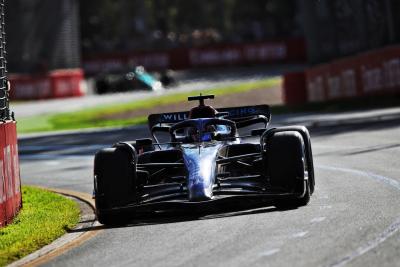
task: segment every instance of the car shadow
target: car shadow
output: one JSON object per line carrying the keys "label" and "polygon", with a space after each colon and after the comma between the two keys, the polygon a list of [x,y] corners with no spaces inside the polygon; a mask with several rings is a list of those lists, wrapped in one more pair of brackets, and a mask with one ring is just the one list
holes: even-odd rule
{"label": "car shadow", "polygon": [[203,220],[211,220],[223,218],[252,215],[275,212],[282,212],[296,208],[280,209],[276,208],[271,202],[262,202],[258,203],[242,204],[235,207],[229,207],[214,209],[208,212],[202,211],[181,211],[177,210],[171,211],[163,211],[152,213],[145,213],[137,214],[124,220],[123,223],[117,223],[114,225],[100,225],[96,224],[92,226],[83,228],[70,230],[69,233],[79,232],[83,232],[121,228],[155,225],[169,224],[192,221]]}

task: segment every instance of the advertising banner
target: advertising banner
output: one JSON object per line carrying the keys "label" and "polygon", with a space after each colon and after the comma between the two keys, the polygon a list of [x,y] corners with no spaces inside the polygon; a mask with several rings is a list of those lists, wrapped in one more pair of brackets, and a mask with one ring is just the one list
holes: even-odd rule
{"label": "advertising banner", "polygon": [[85,94],[83,87],[84,75],[82,69],[72,69],[68,70],[57,70],[49,73],[38,75],[18,75],[12,74],[8,76],[11,84],[10,99],[28,100],[41,99],[58,98],[80,96]]}
{"label": "advertising banner", "polygon": [[6,178],[4,159],[4,151],[3,153],[5,146],[5,123],[0,123],[0,227],[4,226],[5,225],[7,221],[6,212],[6,199],[7,199],[5,183]]}
{"label": "advertising banner", "polygon": [[306,75],[307,102],[318,102],[364,96],[372,96],[400,92],[400,46],[391,46],[384,48],[370,51],[333,61],[329,63],[318,65],[305,71]]}
{"label": "advertising banner", "polygon": [[19,164],[16,128],[16,122],[11,121],[0,124],[0,195],[0,226],[3,226],[12,221],[22,206],[21,185],[20,181]]}

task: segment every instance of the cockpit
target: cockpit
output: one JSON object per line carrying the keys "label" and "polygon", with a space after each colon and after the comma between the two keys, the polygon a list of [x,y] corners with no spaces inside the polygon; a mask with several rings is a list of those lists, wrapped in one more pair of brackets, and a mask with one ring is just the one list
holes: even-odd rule
{"label": "cockpit", "polygon": [[190,143],[197,142],[209,142],[214,140],[218,141],[226,139],[235,136],[236,132],[236,128],[234,123],[228,120],[215,118],[201,118],[197,119],[192,119],[178,123],[171,127],[171,135],[174,142]]}

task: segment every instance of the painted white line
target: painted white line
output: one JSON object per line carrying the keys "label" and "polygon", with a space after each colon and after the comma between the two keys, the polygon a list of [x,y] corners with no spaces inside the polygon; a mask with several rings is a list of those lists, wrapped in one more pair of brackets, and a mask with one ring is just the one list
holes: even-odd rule
{"label": "painted white line", "polygon": [[77,159],[81,160],[82,159],[91,159],[95,156],[93,155],[76,155],[72,154],[62,155],[42,154],[36,154],[34,155],[19,155],[19,159],[22,160],[60,160],[69,159],[67,160]]}
{"label": "painted white line", "polygon": [[59,161],[46,161],[44,164],[48,166],[57,166],[61,164],[61,162]]}
{"label": "painted white line", "polygon": [[299,232],[292,235],[293,238],[300,238],[306,236],[308,233],[308,231],[302,231],[304,232]]}
{"label": "painted white line", "polygon": [[375,248],[386,240],[397,232],[400,228],[400,218],[394,222],[383,232],[376,238],[373,240],[368,241],[365,245],[358,248],[355,251],[339,260],[334,263],[329,265],[329,267],[339,267],[344,266],[356,258]]}
{"label": "painted white line", "polygon": [[[332,267],[339,267],[343,266],[347,264],[353,260],[361,256],[371,250],[375,248],[382,243],[392,236],[400,230],[400,217],[393,222],[393,223],[374,239],[369,241],[365,244],[361,246],[354,251],[333,263],[327,266]],[[350,173],[364,177],[371,178],[379,182],[381,182],[396,189],[400,191],[400,184],[398,181],[391,178],[369,172],[353,169],[320,165],[316,168],[327,170],[343,172]]]}
{"label": "painted white line", "polygon": [[310,223],[318,223],[323,221],[327,218],[325,217],[317,217],[312,219],[311,218]]}
{"label": "painted white line", "polygon": [[264,252],[259,255],[263,257],[264,257],[273,255],[279,252],[281,250],[278,248],[274,248],[276,249],[271,249]]}
{"label": "painted white line", "polygon": [[350,173],[361,176],[369,178],[371,178],[380,182],[382,182],[400,191],[400,184],[397,180],[380,175],[372,173],[373,172],[367,172],[359,170],[347,168],[336,167],[321,165],[320,165],[316,167],[319,168],[327,170],[337,171]]}
{"label": "painted white line", "polygon": [[110,146],[110,144],[103,144],[83,145],[68,145],[62,144],[64,145],[27,145],[19,146],[19,152],[34,151],[50,151],[48,150],[55,151],[64,150],[68,149],[68,150],[72,149],[87,150],[92,149],[96,150]]}
{"label": "painted white line", "polygon": [[329,209],[333,208],[332,207],[331,205],[322,205],[321,207],[320,205],[320,210]]}

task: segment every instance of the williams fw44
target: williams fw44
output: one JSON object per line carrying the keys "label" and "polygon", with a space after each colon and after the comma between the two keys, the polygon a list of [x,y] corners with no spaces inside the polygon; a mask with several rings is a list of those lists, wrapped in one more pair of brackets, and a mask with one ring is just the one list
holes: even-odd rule
{"label": "williams fw44", "polygon": [[[188,97],[189,101],[199,101],[199,105],[189,111],[149,115],[148,122],[152,139],[140,139],[133,141],[121,142],[97,152],[94,164],[94,191],[97,219],[104,224],[120,223],[121,218],[145,212],[182,209],[187,208],[191,209],[212,207],[216,203],[238,201],[250,199],[268,200],[278,207],[299,207],[307,204],[314,190],[315,182],[310,136],[308,130],[303,126],[293,126],[273,128],[268,127],[271,117],[269,106],[263,105],[215,109],[204,103],[205,99],[213,99],[213,95]],[[250,128],[248,135],[238,135],[242,130]],[[158,140],[162,135],[168,139],[163,143]],[[264,127],[254,129],[257,124]]]}

